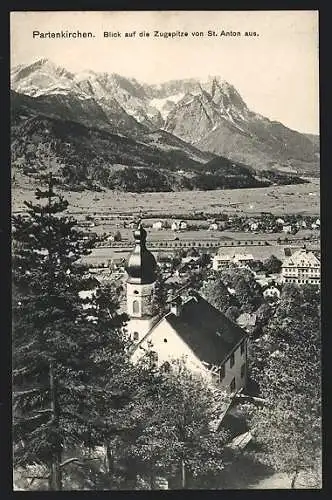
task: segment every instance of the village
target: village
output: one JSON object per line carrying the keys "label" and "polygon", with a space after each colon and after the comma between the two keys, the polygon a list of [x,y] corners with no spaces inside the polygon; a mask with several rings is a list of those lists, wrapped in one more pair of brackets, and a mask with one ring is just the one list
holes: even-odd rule
{"label": "village", "polygon": [[[215,418],[210,424],[215,433],[226,429],[229,435],[226,448],[244,458],[251,450],[257,439],[241,406],[248,404],[260,407],[265,402],[252,379],[266,341],[270,320],[284,309],[289,286],[320,289],[320,219],[315,210],[286,214],[264,212],[246,215],[244,208],[240,214],[230,206],[221,212],[197,211],[191,215],[179,212],[169,213],[144,210],[124,211],[91,206],[87,211],[69,205],[67,212],[75,218],[84,242],[94,241],[92,251],[81,257],[80,261],[86,268],[85,279],[89,285],[78,293],[87,309],[91,308],[100,287],[115,287],[119,306],[118,313],[126,315],[130,320],[123,325],[133,345],[131,359],[134,364],[139,363],[147,352],[162,372],[178,359],[186,359],[186,365],[193,372],[210,380],[216,389]],[[158,478],[158,489],[172,489],[172,479],[161,474]],[[149,255],[148,264],[137,270],[137,261],[132,271],[130,262],[134,258],[143,264],[145,255]],[[255,483],[250,467],[244,484]],[[268,472],[266,487],[274,481],[275,474]],[[157,311],[149,304],[156,291]],[[96,455],[104,457],[105,451],[99,447]],[[227,479],[230,488],[237,483],[235,479]],[[27,220],[27,214],[20,209],[17,213]],[[275,357],[276,348],[269,356]],[[241,465],[245,475],[246,464]],[[287,476],[283,476],[283,481],[287,484]]]}
{"label": "village", "polygon": [[[146,231],[142,221],[130,224],[135,238],[131,242],[132,249],[126,256],[110,259],[101,265],[97,263],[90,267],[88,275],[91,279],[91,289],[80,292],[82,298],[88,301],[92,298],[99,283],[117,282],[121,310],[129,316],[129,322],[126,327],[134,344],[132,358],[135,363],[147,352],[153,351],[154,360],[163,370],[170,369],[170,362],[183,357],[190,369],[209,378],[228,394],[227,398],[219,408],[215,422],[210,423],[217,429],[222,425],[230,425],[232,438],[228,446],[234,450],[243,451],[253,439],[249,428],[240,424],[240,430],[234,431],[233,426],[238,427],[237,407],[244,401],[261,402],[248,384],[249,371],[248,357],[252,356],[252,342],[259,342],[259,336],[262,308],[267,307],[272,311],[278,307],[283,287],[290,283],[299,286],[308,285],[320,290],[320,253],[317,243],[319,236],[316,232],[300,246],[297,240],[277,245],[278,249],[259,240],[259,244],[238,246],[224,245],[219,247],[204,245],[201,240],[189,248],[185,246],[166,249],[152,253],[148,250],[150,243],[148,225]],[[252,307],[242,312],[233,305],[224,315],[211,306],[210,284],[220,277],[224,279],[228,272],[232,273],[235,278],[249,276],[252,282],[257,284],[261,298],[259,308]],[[163,315],[153,314],[149,300],[158,279],[165,289]],[[321,222],[315,218],[297,221],[297,227],[311,224],[311,230],[317,231]],[[184,237],[188,226],[184,221],[172,224],[172,230]],[[235,305],[238,291],[229,283],[224,289]],[[151,231],[155,230],[162,231],[163,226],[159,220],[150,227]],[[258,231],[258,222],[251,221],[248,229]],[[281,225],[285,220],[278,219],[272,223]],[[215,340],[220,330],[220,346]],[[228,344],[222,341],[224,334],[228,336]],[[247,295],[258,293],[252,288]],[[259,252],[262,242],[265,252]],[[213,353],[209,355],[209,342]],[[155,249],[156,240],[150,251]],[[199,347],[204,341],[205,347]]]}

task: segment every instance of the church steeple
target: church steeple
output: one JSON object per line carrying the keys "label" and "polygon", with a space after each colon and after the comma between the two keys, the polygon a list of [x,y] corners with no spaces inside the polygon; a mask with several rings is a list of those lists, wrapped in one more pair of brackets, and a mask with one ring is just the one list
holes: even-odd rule
{"label": "church steeple", "polygon": [[147,234],[141,223],[140,223],[138,227],[134,232],[135,246],[128,258],[126,268],[128,276],[128,283],[144,284],[153,283],[156,279],[156,270],[157,266],[156,261],[153,255],[146,247],[146,240]]}
{"label": "church steeple", "polygon": [[156,278],[157,263],[155,258],[151,252],[146,248],[146,241],[147,233],[140,222],[134,233],[135,245],[127,260],[126,269],[128,275],[127,282],[127,313],[130,319],[127,325],[127,329],[134,340],[139,341],[150,329],[157,319],[153,312],[152,303]]}

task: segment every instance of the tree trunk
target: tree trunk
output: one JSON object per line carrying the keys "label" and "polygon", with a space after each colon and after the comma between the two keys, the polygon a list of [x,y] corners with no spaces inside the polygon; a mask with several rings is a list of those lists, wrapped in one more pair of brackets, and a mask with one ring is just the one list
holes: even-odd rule
{"label": "tree trunk", "polygon": [[51,468],[51,482],[50,486],[52,491],[61,491],[62,489],[62,472],[60,466],[61,460],[61,456],[62,455],[58,454],[54,457]]}
{"label": "tree trunk", "polygon": [[[59,443],[55,441],[55,449],[53,452],[52,463],[50,469],[50,479],[49,486],[52,491],[62,491],[62,472],[60,467],[61,461],[61,449]],[[53,363],[51,360],[49,367],[49,373],[50,393],[51,399],[52,421],[53,426],[57,426],[58,422],[57,400],[56,393],[56,387],[54,375],[54,370]]]}
{"label": "tree trunk", "polygon": [[155,485],[154,470],[153,465],[150,465],[150,486],[151,490],[154,490],[155,489]]}
{"label": "tree trunk", "polygon": [[184,459],[182,459],[181,464],[181,483],[182,489],[186,489],[187,484],[186,483],[186,472],[185,463]]}
{"label": "tree trunk", "polygon": [[106,446],[106,468],[109,482],[110,486],[113,480],[114,466],[114,455],[111,447],[108,443]]}
{"label": "tree trunk", "polygon": [[300,472],[296,470],[293,475],[291,482],[291,488],[294,489],[295,489],[295,483],[299,473]]}

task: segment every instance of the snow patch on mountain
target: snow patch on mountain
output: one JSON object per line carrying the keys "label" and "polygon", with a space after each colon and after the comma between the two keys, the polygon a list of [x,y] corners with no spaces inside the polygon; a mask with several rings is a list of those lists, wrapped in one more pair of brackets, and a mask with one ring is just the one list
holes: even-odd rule
{"label": "snow patch on mountain", "polygon": [[164,120],[166,119],[169,113],[170,109],[170,105],[175,104],[176,104],[183,98],[185,94],[183,93],[178,93],[169,96],[165,98],[154,98],[150,100],[149,104],[150,106],[155,108],[159,111],[161,115]]}

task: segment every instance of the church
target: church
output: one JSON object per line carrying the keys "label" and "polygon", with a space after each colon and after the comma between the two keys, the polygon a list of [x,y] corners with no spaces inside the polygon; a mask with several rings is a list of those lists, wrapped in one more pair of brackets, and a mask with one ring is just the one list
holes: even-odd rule
{"label": "church", "polygon": [[154,312],[153,302],[156,280],[157,263],[155,258],[146,246],[147,234],[141,223],[134,232],[135,245],[126,262],[127,281],[126,285],[127,301],[127,314],[129,318],[126,329],[133,342],[131,356],[134,363],[150,352],[158,366],[168,369],[170,362],[177,359],[183,359],[189,369],[216,383],[229,392],[234,393],[245,386],[247,374],[247,334],[241,327],[230,320],[221,312],[215,308],[194,290],[185,296],[179,295],[173,299],[169,312],[161,316]]}

